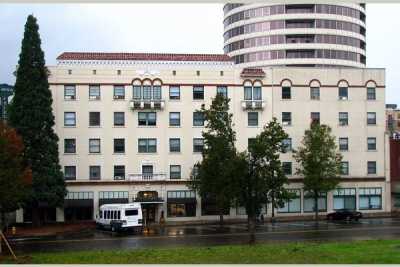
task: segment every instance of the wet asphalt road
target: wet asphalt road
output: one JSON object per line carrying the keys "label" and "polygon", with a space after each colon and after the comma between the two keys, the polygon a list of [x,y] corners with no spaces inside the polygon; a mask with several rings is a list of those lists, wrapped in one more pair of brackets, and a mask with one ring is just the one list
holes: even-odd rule
{"label": "wet asphalt road", "polygon": [[[53,237],[45,239],[19,239],[11,240],[11,244],[17,253],[93,250],[130,249],[164,247],[197,246],[238,244],[249,243],[250,237],[245,224],[226,225],[222,229],[217,225],[187,226],[178,226],[155,229],[146,234],[120,233],[112,233],[107,231],[93,230],[62,236]],[[320,221],[317,226],[314,222],[287,222],[267,223],[257,226],[256,235],[256,242],[265,243],[314,241],[339,241],[385,239],[400,239],[400,218],[381,218],[379,219],[364,219],[357,222],[334,222]]]}

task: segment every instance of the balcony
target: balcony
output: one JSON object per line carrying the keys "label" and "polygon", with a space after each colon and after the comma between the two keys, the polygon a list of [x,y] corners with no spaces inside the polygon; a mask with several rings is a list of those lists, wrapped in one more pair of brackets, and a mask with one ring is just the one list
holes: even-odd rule
{"label": "balcony", "polygon": [[161,99],[134,99],[130,101],[130,108],[133,110],[163,110],[165,105],[165,101]]}
{"label": "balcony", "polygon": [[263,110],[265,107],[265,101],[261,100],[242,100],[241,103],[243,110]]}
{"label": "balcony", "polygon": [[164,173],[144,173],[140,174],[130,174],[128,175],[128,179],[131,181],[144,181],[148,182],[155,181],[165,181],[166,179],[166,174]]}

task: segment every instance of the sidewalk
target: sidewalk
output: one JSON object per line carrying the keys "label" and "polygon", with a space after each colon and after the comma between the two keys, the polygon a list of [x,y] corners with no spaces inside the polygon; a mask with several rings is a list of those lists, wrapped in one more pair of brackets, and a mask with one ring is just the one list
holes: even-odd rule
{"label": "sidewalk", "polygon": [[34,227],[30,225],[26,225],[16,226],[16,231],[13,235],[11,226],[5,233],[6,237],[11,239],[15,238],[28,237],[36,237],[53,236],[62,234],[73,233],[93,229],[95,228],[95,222],[79,222],[77,223],[59,223],[49,224],[38,227]]}

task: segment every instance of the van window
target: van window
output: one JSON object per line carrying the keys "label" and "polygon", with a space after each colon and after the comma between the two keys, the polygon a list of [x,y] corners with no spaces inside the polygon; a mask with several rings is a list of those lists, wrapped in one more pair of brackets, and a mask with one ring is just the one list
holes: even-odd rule
{"label": "van window", "polygon": [[133,216],[138,215],[138,210],[136,209],[128,209],[130,210],[125,210],[125,216]]}
{"label": "van window", "polygon": [[99,213],[99,217],[101,220],[103,216],[101,215],[103,215],[103,211],[100,211]]}
{"label": "van window", "polygon": [[108,210],[107,213],[107,219],[110,219],[111,215],[110,217],[111,213],[110,215],[111,211]]}
{"label": "van window", "polygon": [[121,213],[119,209],[117,212],[117,220],[120,220],[121,218],[120,214],[121,216]]}

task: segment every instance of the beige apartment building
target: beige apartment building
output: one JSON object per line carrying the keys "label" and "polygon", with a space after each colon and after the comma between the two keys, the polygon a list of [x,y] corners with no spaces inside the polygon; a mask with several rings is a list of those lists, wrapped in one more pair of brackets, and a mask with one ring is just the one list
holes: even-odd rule
{"label": "beige apartment building", "polygon": [[[237,148],[241,151],[247,149],[249,139],[254,138],[274,116],[279,120],[290,137],[287,141],[287,152],[281,155],[284,169],[290,180],[290,187],[299,196],[277,211],[277,216],[311,215],[313,211],[313,202],[302,188],[302,178],[295,175],[296,164],[291,151],[299,146],[304,133],[314,119],[331,126],[343,157],[341,186],[320,199],[319,207],[322,213],[344,208],[360,210],[364,213],[379,213],[390,212],[390,188],[388,136],[385,131],[385,69],[353,68],[282,67],[244,68],[237,65],[226,55],[103,53],[64,53],[58,57],[56,66],[50,66],[50,87],[53,97],[53,106],[59,143],[60,160],[67,184],[68,192],[63,209],[57,209],[56,221],[86,220],[96,218],[100,204],[111,203],[141,202],[147,220],[157,222],[163,215],[167,222],[217,219],[214,201],[210,199],[202,199],[186,186],[195,163],[201,160],[204,124],[201,113],[196,112],[204,105],[209,106],[217,92],[231,98],[230,106],[237,135]],[[227,213],[227,218],[245,218],[245,210],[240,207],[232,207]],[[23,221],[23,212],[17,212],[17,220]],[[270,216],[272,207],[267,207],[263,212]]]}

